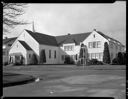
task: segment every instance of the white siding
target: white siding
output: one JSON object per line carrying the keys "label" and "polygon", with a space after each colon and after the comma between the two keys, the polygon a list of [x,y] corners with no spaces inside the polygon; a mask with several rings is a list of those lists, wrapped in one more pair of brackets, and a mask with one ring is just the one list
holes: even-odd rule
{"label": "white siding", "polygon": [[18,38],[18,40],[22,40],[26,42],[33,50],[39,57],[39,43],[28,33],[24,30],[24,31]]}
{"label": "white siding", "polygon": [[[28,51],[27,54],[27,59],[29,65],[31,63],[31,59],[33,54],[33,51]],[[30,54],[30,58],[29,56]]]}
{"label": "white siding", "polygon": [[[44,64],[58,64],[59,62],[59,48],[58,47],[45,45],[40,45],[40,53],[43,48],[45,51],[46,59],[46,63]],[[51,58],[49,58],[49,50],[51,50]],[[56,58],[54,58],[54,51],[56,51]]]}
{"label": "white siding", "polygon": [[[84,45],[86,45],[88,49],[88,53],[103,53],[104,47],[104,43],[107,42],[109,44],[108,40],[107,40],[102,36],[95,31],[94,31],[83,41]],[[101,43],[101,44],[100,48],[89,48],[88,43],[91,42],[97,42],[95,41],[100,41]],[[102,61],[103,55],[101,59],[97,58],[98,60]],[[94,36],[95,34],[95,38]]]}
{"label": "white siding", "polygon": [[[78,58],[78,56],[80,51],[80,45],[75,45],[75,43],[70,43],[68,44],[62,44],[64,45],[60,47],[60,55],[59,53],[60,57],[60,60],[58,60],[62,63],[64,63],[64,60],[62,60],[62,55],[70,55],[71,56],[72,55],[76,57],[76,53]],[[72,46],[73,44],[74,48],[73,50],[66,51],[64,50],[64,46]],[[75,59],[74,61],[76,61]]]}
{"label": "white siding", "polygon": [[27,52],[25,48],[21,45],[19,41],[15,42],[15,43],[12,47],[9,52],[9,54],[14,53],[22,53],[22,54],[25,59],[25,64],[27,64]]}

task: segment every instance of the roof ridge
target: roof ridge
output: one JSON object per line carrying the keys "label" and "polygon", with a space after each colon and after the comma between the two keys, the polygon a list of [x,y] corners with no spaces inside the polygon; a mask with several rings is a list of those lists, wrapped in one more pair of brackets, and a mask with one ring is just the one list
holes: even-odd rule
{"label": "roof ridge", "polygon": [[[25,41],[22,41],[22,40],[18,40],[27,50],[32,50],[32,48]],[[23,43],[25,43],[23,44]],[[24,45],[24,44],[26,44]]]}
{"label": "roof ridge", "polygon": [[108,37],[108,38],[113,40],[117,42],[122,44],[123,46],[123,44],[114,38],[110,37],[107,35],[106,35],[100,31],[96,31],[99,33],[100,33],[105,36]]}
{"label": "roof ridge", "polygon": [[[83,34],[90,33],[92,32],[82,32],[84,33],[80,33],[70,34],[71,37],[73,35],[78,35]],[[70,35],[64,35],[60,35],[54,37],[65,36],[69,36]]]}
{"label": "roof ridge", "polygon": [[38,32],[35,32],[25,29],[27,31],[30,33],[30,32],[34,34],[44,35],[48,36],[55,37],[55,36],[50,35]]}

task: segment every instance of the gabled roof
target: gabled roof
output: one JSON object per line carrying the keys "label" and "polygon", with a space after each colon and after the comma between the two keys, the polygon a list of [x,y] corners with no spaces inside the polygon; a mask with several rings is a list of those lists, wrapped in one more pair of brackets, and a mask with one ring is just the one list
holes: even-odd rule
{"label": "gabled roof", "polygon": [[32,50],[28,45],[28,44],[23,41],[18,40],[20,41],[19,42],[23,45],[26,50]]}
{"label": "gabled roof", "polygon": [[[98,33],[108,40],[109,38],[113,43],[118,43],[122,45],[124,45],[122,43],[116,40],[115,39],[108,36],[99,31],[95,31]],[[113,42],[113,41],[114,41],[115,42]]]}
{"label": "gabled roof", "polygon": [[54,46],[58,46],[57,42],[54,36],[52,36],[40,33],[36,32],[33,33],[32,31],[26,30],[39,44],[42,44]]}
{"label": "gabled roof", "polygon": [[[36,32],[33,32],[29,30],[25,30],[40,44],[42,44],[54,46],[61,46],[62,44],[75,43],[77,45],[81,44],[79,43],[82,42],[93,32],[80,33],[78,34],[72,34],[57,36],[52,36]],[[120,42],[106,35],[99,31],[95,31],[98,33],[102,36],[108,40],[110,39],[113,43],[113,41],[116,43],[118,43],[122,45]]]}
{"label": "gabled roof", "polygon": [[17,38],[18,37],[15,37],[11,38],[3,39],[3,44],[7,44],[7,43],[12,41],[12,44]]}
{"label": "gabled roof", "polygon": [[56,36],[57,43],[60,45],[62,45],[64,43],[65,44],[70,43],[74,43],[74,41],[76,45],[79,45],[81,41],[82,43],[91,33],[92,32],[88,32],[86,33],[74,34],[68,35]]}

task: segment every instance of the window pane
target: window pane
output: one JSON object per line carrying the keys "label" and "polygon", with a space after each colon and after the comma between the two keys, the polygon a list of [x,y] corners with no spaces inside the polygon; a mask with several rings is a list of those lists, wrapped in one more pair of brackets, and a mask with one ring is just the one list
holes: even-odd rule
{"label": "window pane", "polygon": [[72,45],[68,46],[64,46],[64,50],[66,51],[70,51],[74,50],[74,46]]}
{"label": "window pane", "polygon": [[51,50],[49,50],[49,58],[51,58]]}
{"label": "window pane", "polygon": [[96,57],[98,60],[99,57],[99,53],[96,53]]}
{"label": "window pane", "polygon": [[100,48],[101,46],[101,42],[99,40],[97,43],[97,47]]}
{"label": "window pane", "polygon": [[93,48],[96,48],[96,42],[93,42]]}
{"label": "window pane", "polygon": [[54,51],[54,58],[56,58],[56,51]]}

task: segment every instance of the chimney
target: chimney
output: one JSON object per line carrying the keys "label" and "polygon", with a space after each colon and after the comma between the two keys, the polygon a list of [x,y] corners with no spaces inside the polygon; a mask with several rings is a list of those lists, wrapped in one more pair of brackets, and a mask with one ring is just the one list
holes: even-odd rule
{"label": "chimney", "polygon": [[93,29],[93,31],[96,31],[96,29]]}
{"label": "chimney", "polygon": [[72,34],[68,33],[68,36]]}

